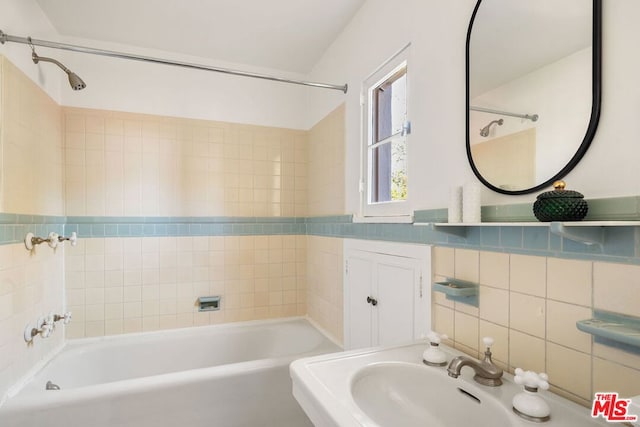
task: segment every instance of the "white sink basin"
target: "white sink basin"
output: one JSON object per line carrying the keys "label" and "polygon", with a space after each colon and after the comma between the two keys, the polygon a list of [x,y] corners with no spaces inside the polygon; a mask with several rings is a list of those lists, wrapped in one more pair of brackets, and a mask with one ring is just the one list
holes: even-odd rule
{"label": "white sink basin", "polygon": [[478,419],[488,425],[505,426],[510,424],[511,415],[499,401],[478,391],[477,387],[462,383],[437,370],[414,364],[399,362],[383,362],[365,366],[355,373],[351,386],[351,394],[357,406],[373,421],[382,426],[402,426],[407,427],[431,425],[469,426],[476,425]]}
{"label": "white sink basin", "polygon": [[[522,419],[512,411],[512,397],[522,391],[522,387],[515,384],[511,375],[505,373],[502,386],[490,387],[475,383],[473,379],[474,371],[468,367],[463,368],[459,377],[454,379],[448,376],[445,367],[432,367],[422,364],[422,355],[426,344],[414,344],[400,347],[369,349],[330,354],[298,360],[292,363],[290,370],[293,382],[293,394],[314,424],[319,427],[402,426],[457,427],[465,426],[484,427],[591,427],[608,425],[604,420],[591,418],[590,410],[546,391],[539,393],[551,407],[551,421],[537,423]],[[461,353],[442,345],[450,360]]]}

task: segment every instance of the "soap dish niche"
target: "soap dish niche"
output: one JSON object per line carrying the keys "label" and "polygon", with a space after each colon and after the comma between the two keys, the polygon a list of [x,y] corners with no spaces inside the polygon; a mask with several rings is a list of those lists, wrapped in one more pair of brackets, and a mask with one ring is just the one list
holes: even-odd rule
{"label": "soap dish niche", "polygon": [[445,278],[447,280],[433,283],[432,288],[434,291],[444,293],[447,299],[478,307],[479,303],[478,298],[478,285],[474,283],[452,278]]}
{"label": "soap dish niche", "polygon": [[593,335],[595,342],[620,349],[635,354],[640,354],[640,318],[632,316],[600,310],[594,310],[592,318],[578,321],[576,323],[577,328],[581,331]]}
{"label": "soap dish niche", "polygon": [[197,302],[198,306],[198,311],[201,312],[216,311],[220,310],[220,306],[221,296],[207,296],[205,297],[199,297]]}

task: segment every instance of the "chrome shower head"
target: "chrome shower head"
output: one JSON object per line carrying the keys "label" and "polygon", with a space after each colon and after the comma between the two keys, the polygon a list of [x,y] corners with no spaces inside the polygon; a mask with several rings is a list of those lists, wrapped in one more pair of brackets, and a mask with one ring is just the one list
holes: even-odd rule
{"label": "chrome shower head", "polygon": [[503,123],[503,119],[498,119],[500,120],[496,120],[492,121],[487,125],[480,130],[480,135],[483,137],[488,137],[489,135],[490,129],[492,125],[497,123],[500,127]]}
{"label": "chrome shower head", "polygon": [[60,67],[68,76],[69,83],[73,90],[80,90],[85,89],[86,85],[82,79],[78,75],[74,73],[58,61],[54,59],[46,57],[42,57],[38,56],[32,46],[32,59],[35,64],[37,64],[41,61],[53,63]]}

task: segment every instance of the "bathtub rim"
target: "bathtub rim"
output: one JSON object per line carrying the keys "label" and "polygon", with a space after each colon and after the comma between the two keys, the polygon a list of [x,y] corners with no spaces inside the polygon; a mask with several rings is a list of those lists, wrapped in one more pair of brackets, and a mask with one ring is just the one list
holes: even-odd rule
{"label": "bathtub rim", "polygon": [[[309,324],[339,351],[343,351],[343,346],[315,322],[307,316],[292,316],[280,318],[233,322],[178,328],[85,338],[67,339],[57,348],[40,361],[19,381],[10,388],[4,398],[0,400],[0,410],[17,410],[30,407],[32,396],[39,396],[39,393],[31,393],[23,398],[18,396],[51,361],[64,350],[94,344],[107,343],[111,341],[161,338],[173,334],[193,332],[206,334],[208,330],[225,331],[231,331],[248,327],[294,322],[302,320]],[[87,399],[98,397],[100,391],[129,391],[133,392],[142,391],[152,385],[168,384],[170,380],[176,380],[170,384],[183,384],[203,378],[203,374],[208,373],[213,378],[234,372],[240,373],[252,369],[265,369],[288,364],[299,358],[317,354],[314,350],[290,355],[252,360],[209,367],[189,369],[180,371],[97,384],[63,390],[49,391],[44,400],[49,404],[55,404],[73,397],[81,402],[86,394]]]}

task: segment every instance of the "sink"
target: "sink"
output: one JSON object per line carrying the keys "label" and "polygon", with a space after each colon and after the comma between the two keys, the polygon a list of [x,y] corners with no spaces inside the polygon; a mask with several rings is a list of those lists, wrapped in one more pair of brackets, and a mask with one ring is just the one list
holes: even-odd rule
{"label": "sink", "polygon": [[368,365],[355,372],[351,385],[351,394],[356,404],[369,419],[382,426],[452,426],[477,425],[478,420],[483,420],[483,425],[503,426],[510,425],[512,416],[499,401],[483,395],[474,385],[464,384],[448,376],[443,370],[429,369],[419,365],[399,362],[382,362]]}
{"label": "sink", "polygon": [[[504,373],[502,386],[490,387],[478,384],[473,380],[474,372],[470,367],[463,367],[458,378],[449,378],[446,368],[426,366],[422,361],[422,354],[427,346],[423,342],[401,346],[372,348],[323,355],[295,360],[290,367],[293,395],[315,426],[328,427],[408,427],[415,426],[448,427],[470,426],[479,427],[592,427],[609,425],[602,418],[594,419],[588,409],[547,391],[540,392],[551,408],[551,418],[549,422],[535,423],[521,418],[512,411],[512,398],[522,391],[523,387],[516,384],[510,374]],[[463,353],[441,344],[442,349],[449,360]]]}

